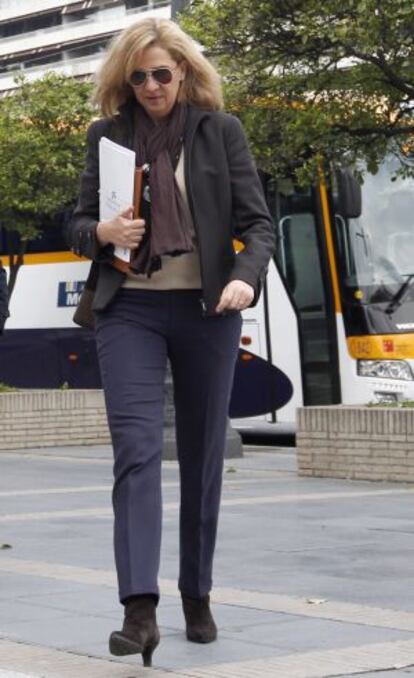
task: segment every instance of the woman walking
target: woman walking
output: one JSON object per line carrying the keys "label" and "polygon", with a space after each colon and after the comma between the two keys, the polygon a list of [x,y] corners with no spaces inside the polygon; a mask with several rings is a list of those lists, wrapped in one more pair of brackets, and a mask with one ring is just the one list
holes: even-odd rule
{"label": "woman walking", "polygon": [[[122,630],[111,633],[109,650],[116,655],[141,653],[147,667],[160,638],[155,615],[159,598],[158,577],[161,534],[161,461],[163,434],[163,398],[166,363],[170,360],[174,386],[177,450],[181,483],[179,583],[188,640],[205,644],[216,639],[217,631],[210,609],[209,600],[220,498],[228,406],[241,329],[241,310],[256,303],[274,245],[273,226],[239,120],[223,112],[219,75],[175,22],[148,17],[122,32],[110,47],[98,77],[95,99],[104,117],[90,126],[86,167],[81,180],[80,198],[71,223],[71,243],[73,250],[96,261],[97,278],[94,308],[97,348],[114,452],[114,541],[120,600],[125,612]],[[134,219],[131,206],[110,221],[99,221],[99,175],[98,144],[102,135],[136,151],[137,166],[148,165],[150,204],[144,219]],[[122,273],[113,266],[114,246],[127,247],[133,251],[129,273]],[[246,245],[236,257],[232,240],[236,236]]]}

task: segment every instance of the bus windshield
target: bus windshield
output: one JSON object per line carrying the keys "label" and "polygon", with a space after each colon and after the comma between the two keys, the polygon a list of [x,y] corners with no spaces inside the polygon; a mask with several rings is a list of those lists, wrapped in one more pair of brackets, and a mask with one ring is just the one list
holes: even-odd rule
{"label": "bus windshield", "polygon": [[393,178],[400,162],[397,157],[389,156],[375,175],[366,173],[362,187],[362,215],[358,218],[345,221],[340,214],[336,214],[336,226],[345,287],[357,299],[362,303],[373,303],[390,302],[414,273],[414,178]]}

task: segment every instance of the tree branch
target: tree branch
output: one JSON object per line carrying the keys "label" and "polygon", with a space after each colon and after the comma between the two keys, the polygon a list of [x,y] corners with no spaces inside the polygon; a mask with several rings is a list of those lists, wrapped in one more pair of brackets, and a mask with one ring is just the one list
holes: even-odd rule
{"label": "tree branch", "polygon": [[380,69],[387,77],[388,83],[396,89],[406,94],[411,98],[414,98],[414,85],[412,86],[395,73],[395,72],[387,63],[384,55],[375,56],[374,54],[368,54],[348,47],[349,51],[349,55],[359,59],[363,61],[371,63]]}

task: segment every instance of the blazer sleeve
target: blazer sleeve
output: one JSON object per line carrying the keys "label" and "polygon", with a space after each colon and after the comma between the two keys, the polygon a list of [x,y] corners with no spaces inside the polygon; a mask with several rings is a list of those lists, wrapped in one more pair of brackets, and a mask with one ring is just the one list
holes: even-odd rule
{"label": "blazer sleeve", "polygon": [[91,124],[87,133],[87,150],[85,168],[81,176],[79,198],[68,227],[68,245],[76,255],[88,258],[98,262],[110,262],[113,256],[114,247],[110,244],[102,247],[97,239],[96,232],[99,219],[99,139],[108,132],[110,121],[106,120],[98,120]]}
{"label": "blazer sleeve", "polygon": [[254,161],[250,152],[244,130],[238,118],[229,115],[226,132],[226,149],[231,183],[232,201],[233,235],[244,244],[244,249],[235,256],[235,263],[229,280],[242,280],[250,284],[254,288],[255,293],[252,305],[256,305],[267,271],[269,261],[275,251],[275,231],[273,221],[267,206],[261,182],[258,175]]}
{"label": "blazer sleeve", "polygon": [[9,306],[9,297],[7,283],[7,278],[5,269],[0,265],[0,334],[2,333],[6,319],[9,315],[8,304]]}

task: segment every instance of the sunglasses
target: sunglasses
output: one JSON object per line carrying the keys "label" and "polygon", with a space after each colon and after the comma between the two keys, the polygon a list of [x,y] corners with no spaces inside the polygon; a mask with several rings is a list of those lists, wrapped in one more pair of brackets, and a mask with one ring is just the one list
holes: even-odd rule
{"label": "sunglasses", "polygon": [[157,83],[165,85],[170,83],[172,81],[174,72],[177,70],[178,66],[174,68],[163,67],[146,70],[137,70],[133,71],[129,79],[130,84],[135,87],[139,87],[143,85],[147,80],[151,76]]}

